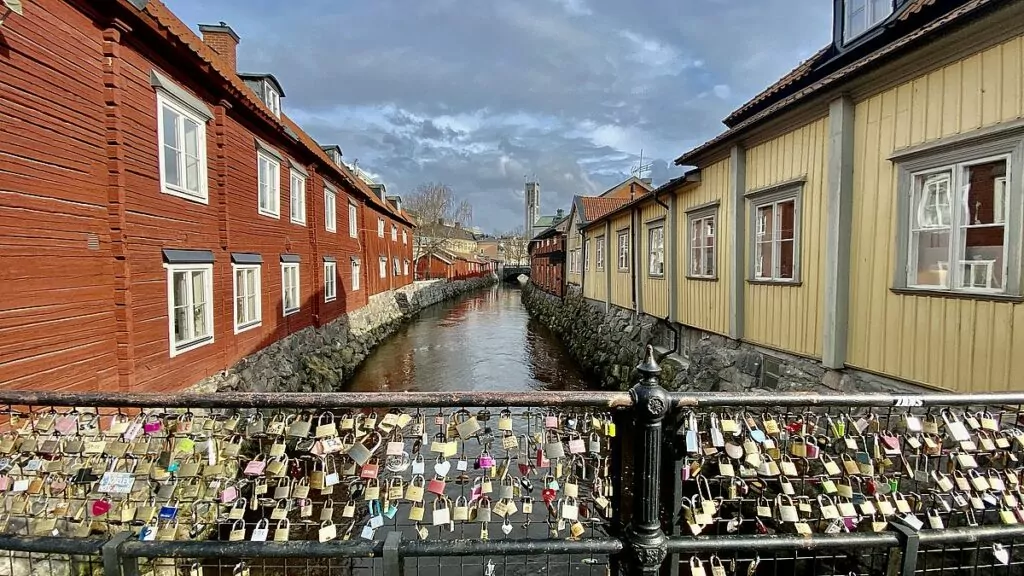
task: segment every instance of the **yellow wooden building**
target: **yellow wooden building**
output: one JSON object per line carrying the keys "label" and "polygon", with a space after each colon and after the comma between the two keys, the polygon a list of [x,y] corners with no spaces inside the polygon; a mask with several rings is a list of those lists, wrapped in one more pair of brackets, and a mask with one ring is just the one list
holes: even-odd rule
{"label": "yellow wooden building", "polygon": [[[590,298],[745,342],[766,352],[819,361],[826,369],[844,369],[957,392],[1023,389],[1010,375],[1024,373],[1024,287],[1021,282],[1024,198],[1024,0],[895,0],[888,2],[835,0],[833,42],[725,119],[727,131],[677,159],[678,165],[696,167],[684,177],[585,225],[578,235],[581,241],[603,234],[618,259],[619,231],[627,231],[626,264],[637,269],[636,284],[620,266],[587,277],[583,293]],[[664,272],[651,267],[651,254],[663,240]]]}

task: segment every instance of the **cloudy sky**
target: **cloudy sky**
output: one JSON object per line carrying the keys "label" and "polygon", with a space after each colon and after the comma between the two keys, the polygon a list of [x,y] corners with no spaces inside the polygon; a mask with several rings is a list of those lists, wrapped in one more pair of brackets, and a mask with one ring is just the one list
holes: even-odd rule
{"label": "cloudy sky", "polygon": [[227,21],[242,38],[238,54],[240,72],[273,72],[285,88],[284,110],[320,142],[340,144],[347,159],[385,182],[390,193],[409,194],[420,182],[444,182],[474,205],[474,223],[489,231],[507,231],[522,222],[524,177],[536,177],[541,183],[542,214],[569,205],[572,195],[598,193],[628,176],[641,151],[654,163],[652,175],[657,185],[678,173],[671,160],[723,130],[720,119],[829,41],[832,3],[825,0],[415,0],[164,0],[189,25]]}

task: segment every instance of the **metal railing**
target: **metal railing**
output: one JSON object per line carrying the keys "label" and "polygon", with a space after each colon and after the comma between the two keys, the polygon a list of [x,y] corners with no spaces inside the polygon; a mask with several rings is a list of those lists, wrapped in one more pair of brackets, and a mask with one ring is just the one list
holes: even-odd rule
{"label": "metal railing", "polygon": [[[112,576],[227,574],[464,574],[604,573],[922,575],[1024,573],[1024,520],[1003,515],[1024,484],[1023,394],[941,395],[696,394],[670,393],[658,386],[659,369],[650,352],[638,368],[642,379],[630,392],[484,392],[162,395],[0,391],[0,486],[7,523],[0,545],[10,558],[0,574],[97,574]],[[881,470],[822,471],[825,458],[808,456],[800,444],[815,436],[819,452],[854,455],[881,451],[878,436],[924,423],[938,423],[944,414],[960,415],[976,447],[972,451],[948,429],[937,435],[938,446],[923,460],[906,449],[870,458]],[[210,477],[218,488],[190,500],[167,485],[192,482],[174,452],[184,437],[196,461],[232,442],[240,447],[225,458],[235,468]],[[146,502],[173,507],[174,530],[163,540],[162,520],[119,515],[134,492],[113,497],[99,477],[110,471],[132,475],[144,486]],[[1019,478],[1015,486],[964,492],[935,488],[936,478],[971,468],[958,460],[967,453],[995,479]],[[424,485],[434,472],[447,482],[428,491],[419,520],[414,519],[415,498],[387,493],[388,480],[410,481],[406,469],[424,455]],[[856,514],[859,522],[837,521],[825,508],[833,500],[851,505],[888,501],[903,494],[910,514]],[[324,494],[276,492],[333,465],[340,469],[336,487]],[[487,515],[505,493],[519,505],[516,512],[481,519],[482,497],[475,489],[489,478],[496,484]],[[274,534],[274,508],[284,500],[290,531],[287,541],[253,539],[260,527]],[[458,506],[461,501],[478,505],[464,520],[432,524],[432,507]],[[273,453],[295,459],[284,474],[257,473],[247,465]],[[767,455],[755,466],[726,445],[760,438],[756,452]],[[258,502],[232,518],[224,486]],[[778,504],[765,516],[762,505],[782,496],[793,499],[797,517],[783,518]],[[766,460],[793,463],[797,474],[760,471]],[[348,430],[353,434],[343,451],[321,453],[324,437],[343,442]],[[153,423],[132,440],[114,423]],[[75,516],[61,501],[89,505],[104,499],[108,504]],[[568,516],[568,484],[577,485],[576,512]],[[865,487],[877,477],[890,488],[879,496]],[[383,489],[378,501],[366,493],[376,478]],[[379,454],[380,477],[363,475]],[[830,483],[853,491],[851,498],[836,496]],[[543,501],[550,480],[558,485],[551,502]],[[371,443],[368,454],[355,455],[353,444]],[[723,419],[738,427],[720,439]],[[323,537],[324,514],[337,533]],[[106,447],[82,447],[90,437],[106,443]],[[390,500],[401,501],[388,515],[380,508]],[[98,475],[78,474],[91,460]],[[291,424],[309,421],[304,432],[292,433]],[[280,419],[284,432],[272,432],[267,424]],[[144,538],[148,525],[158,531],[156,541]],[[452,454],[436,442],[457,442]],[[344,511],[349,502],[358,502],[358,513]],[[528,498],[535,507],[531,515],[522,511]],[[67,492],[52,493],[63,477]],[[134,474],[144,460],[151,472]],[[320,423],[336,426],[321,435]],[[377,515],[381,525],[366,531]],[[255,491],[265,481],[265,497]]]}

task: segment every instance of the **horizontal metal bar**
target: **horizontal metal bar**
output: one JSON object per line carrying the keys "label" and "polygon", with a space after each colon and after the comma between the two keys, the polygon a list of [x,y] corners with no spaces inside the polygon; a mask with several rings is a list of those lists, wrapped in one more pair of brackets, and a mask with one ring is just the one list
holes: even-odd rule
{"label": "horizontal metal bar", "polygon": [[925,530],[920,532],[919,540],[921,545],[960,544],[997,541],[1004,542],[1024,540],[1024,525],[1000,525],[996,526],[948,528],[941,530]]}
{"label": "horizontal metal bar", "polygon": [[14,536],[0,536],[0,550],[53,554],[78,555],[99,555],[103,545],[108,541],[104,539],[85,538],[41,537]]}
{"label": "horizontal metal bar", "polygon": [[748,550],[757,552],[791,550],[850,549],[883,548],[898,546],[900,542],[894,533],[847,533],[845,534],[818,534],[807,536],[798,535],[724,536],[673,537],[668,540],[667,545],[669,553],[703,553],[730,550]]}
{"label": "horizontal metal bar", "polygon": [[78,393],[19,391],[1,391],[0,404],[43,406],[90,407],[195,408],[302,408],[429,407],[471,406],[476,407],[578,407],[627,408],[632,406],[632,398],[628,392],[406,392],[380,393],[247,393],[241,392],[209,394]]}
{"label": "horizontal metal bar", "polygon": [[621,540],[613,538],[590,538],[579,540],[536,540],[522,539],[480,540],[466,539],[444,540],[402,541],[401,555],[407,557],[473,556],[484,555],[496,555],[519,556],[542,554],[564,555],[569,554],[616,554],[623,551],[624,545]]}
{"label": "horizontal metal bar", "polygon": [[122,557],[147,558],[171,557],[176,558],[208,558],[221,557],[244,558],[266,557],[274,558],[382,557],[384,541],[358,540],[337,540],[325,542],[299,540],[284,542],[262,542],[244,541],[234,542],[212,541],[128,541],[121,546],[120,553]]}
{"label": "horizontal metal bar", "polygon": [[788,393],[782,394],[757,393],[739,394],[717,393],[669,393],[670,400],[677,408],[714,407],[827,406],[860,407],[877,407],[898,406],[896,407],[950,405],[954,406],[977,405],[1024,404],[1024,393],[968,394],[932,394],[910,395],[874,394],[851,394]]}

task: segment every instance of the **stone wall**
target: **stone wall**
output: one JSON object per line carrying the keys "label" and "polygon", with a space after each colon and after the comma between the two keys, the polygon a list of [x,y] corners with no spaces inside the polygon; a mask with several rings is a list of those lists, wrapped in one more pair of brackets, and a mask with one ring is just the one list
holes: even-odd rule
{"label": "stone wall", "polygon": [[243,359],[230,369],[207,378],[189,389],[194,392],[237,391],[268,392],[323,392],[335,390],[354,373],[356,369],[377,345],[424,308],[462,294],[494,284],[498,279],[493,276],[450,282],[442,280],[416,282],[402,288],[372,296],[367,305],[322,327],[310,327],[295,333]]}
{"label": "stone wall", "polygon": [[578,287],[569,286],[566,298],[560,299],[529,284],[523,291],[523,301],[530,314],[552,329],[586,370],[606,387],[624,389],[636,382],[636,367],[647,344],[655,346],[662,369],[661,384],[671,390],[702,392],[765,392],[812,391],[826,393],[862,393],[881,392],[914,394],[926,392],[922,386],[851,369],[837,370],[826,369],[819,361],[757,346],[675,323],[670,328],[664,321],[628,310],[583,298]]}

